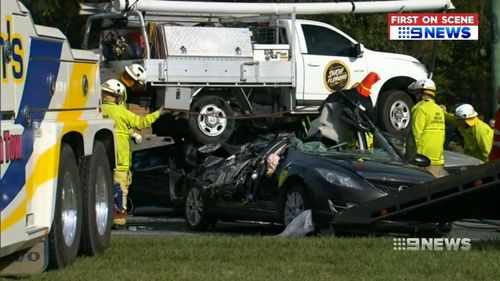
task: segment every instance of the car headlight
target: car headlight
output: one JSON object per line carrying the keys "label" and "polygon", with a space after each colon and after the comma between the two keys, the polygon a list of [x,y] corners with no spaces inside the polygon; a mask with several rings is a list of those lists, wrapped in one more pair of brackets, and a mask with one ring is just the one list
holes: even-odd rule
{"label": "car headlight", "polygon": [[341,172],[336,171],[332,171],[327,169],[320,168],[316,168],[316,171],[327,181],[332,184],[334,184],[340,186],[355,188],[357,187],[355,183],[351,177]]}

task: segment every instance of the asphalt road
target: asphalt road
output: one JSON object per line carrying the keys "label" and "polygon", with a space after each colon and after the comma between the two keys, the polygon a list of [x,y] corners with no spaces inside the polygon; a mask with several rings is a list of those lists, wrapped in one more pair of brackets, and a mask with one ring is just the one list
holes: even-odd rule
{"label": "asphalt road", "polygon": [[[200,232],[191,232],[186,230],[184,219],[178,214],[169,209],[144,208],[135,211],[135,215],[128,218],[127,230],[113,231],[113,235],[200,235]],[[239,236],[273,236],[278,234],[283,230],[283,226],[275,224],[258,222],[218,222],[215,228],[208,231],[212,235]],[[490,221],[464,220],[453,223],[452,231],[449,236],[455,238],[469,238],[473,240],[487,240],[496,239],[500,240],[500,232],[496,231],[500,221]],[[327,232],[322,232],[323,235],[334,235]]]}

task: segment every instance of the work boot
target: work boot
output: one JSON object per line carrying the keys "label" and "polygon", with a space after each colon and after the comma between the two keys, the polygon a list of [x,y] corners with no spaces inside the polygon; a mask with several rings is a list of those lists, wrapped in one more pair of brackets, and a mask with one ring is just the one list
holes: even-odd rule
{"label": "work boot", "polygon": [[127,215],[126,210],[121,210],[113,206],[113,210],[112,215],[113,215],[113,219],[126,219],[127,217]]}
{"label": "work boot", "polygon": [[127,229],[126,224],[118,224],[114,223],[112,226],[112,230],[125,230]]}

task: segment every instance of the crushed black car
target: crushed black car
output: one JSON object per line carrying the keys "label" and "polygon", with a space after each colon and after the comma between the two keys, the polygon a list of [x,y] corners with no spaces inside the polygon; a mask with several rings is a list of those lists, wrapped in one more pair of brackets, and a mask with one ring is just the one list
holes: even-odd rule
{"label": "crushed black car", "polygon": [[[328,227],[337,214],[344,210],[434,179],[423,167],[430,165],[430,160],[422,155],[414,155],[410,157],[385,133],[378,129],[364,113],[360,111],[358,105],[353,103],[352,107],[343,108],[343,116],[354,129],[357,140],[355,147],[345,142],[326,145],[321,141],[302,142],[292,134],[276,134],[265,137],[260,137],[249,143],[239,146],[221,144],[221,149],[211,144],[201,150],[215,150],[216,154],[208,154],[195,170],[183,177],[174,189],[177,198],[183,197],[186,222],[187,227],[192,230],[204,230],[214,225],[219,220],[242,220],[275,222],[287,225],[304,210],[311,209],[316,228]],[[414,228],[419,222],[388,222],[380,225],[388,231],[398,229],[404,232]],[[425,225],[439,233],[446,233],[448,225]],[[269,173],[269,158],[279,157],[275,170]],[[223,156],[221,150],[228,154]]]}
{"label": "crushed black car", "polygon": [[[170,167],[167,180],[170,197],[174,203],[183,205],[187,227],[192,230],[204,230],[214,225],[219,220],[242,220],[275,222],[287,225],[304,210],[309,209],[313,210],[313,220],[317,228],[327,227],[336,215],[344,210],[399,191],[410,188],[433,179],[431,175],[422,168],[429,164],[429,159],[421,155],[413,156],[410,160],[395,140],[377,128],[357,107],[344,108],[345,115],[354,129],[357,141],[355,147],[347,143],[327,143],[316,140],[305,142],[299,139],[293,134],[282,133],[259,136],[252,141],[243,145],[231,145],[226,143],[207,145],[199,149],[202,156],[193,169],[177,169]],[[277,165],[270,173],[269,161],[272,157],[277,158]],[[388,226],[401,227],[399,223],[388,222]]]}
{"label": "crushed black car", "polygon": [[[394,148],[392,152],[379,148],[372,150],[342,150],[338,147],[328,148],[319,142],[304,143],[291,135],[280,135],[263,139],[236,148],[223,145],[222,149],[237,152],[226,158],[209,155],[197,169],[187,176],[182,184],[182,188],[185,195],[185,215],[188,228],[194,230],[205,230],[219,219],[265,221],[282,223],[287,225],[304,210],[312,208],[314,224],[319,227],[326,226],[336,214],[343,210],[386,195],[434,179],[431,175],[423,170],[410,165],[405,165],[395,159]],[[279,154],[280,160],[275,171],[269,175],[266,161],[272,154]]]}

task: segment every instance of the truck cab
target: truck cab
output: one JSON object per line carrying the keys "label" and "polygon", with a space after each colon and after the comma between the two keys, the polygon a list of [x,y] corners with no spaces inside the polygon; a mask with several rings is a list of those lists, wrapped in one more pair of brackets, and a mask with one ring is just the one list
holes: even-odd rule
{"label": "truck cab", "polygon": [[3,0],[0,4],[0,74],[1,78],[0,101],[0,275],[28,275],[42,271],[48,267],[59,268],[67,266],[81,253],[92,255],[105,250],[109,243],[111,226],[112,192],[111,170],[114,165],[114,122],[103,118],[100,108],[100,99],[99,59],[90,51],[71,49],[66,37],[58,29],[34,24],[31,14],[22,3],[16,0]]}

